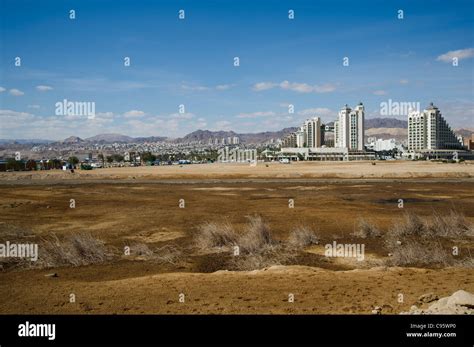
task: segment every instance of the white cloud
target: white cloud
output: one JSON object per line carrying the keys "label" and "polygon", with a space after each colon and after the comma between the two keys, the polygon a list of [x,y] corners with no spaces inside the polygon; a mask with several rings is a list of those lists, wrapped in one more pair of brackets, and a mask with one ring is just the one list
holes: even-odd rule
{"label": "white cloud", "polygon": [[227,131],[231,130],[231,127],[232,123],[228,121],[222,120],[220,121],[215,122],[211,128],[211,130],[218,131],[220,130]]}
{"label": "white cloud", "polygon": [[318,93],[325,93],[332,92],[336,90],[336,86],[332,84],[326,84],[318,86],[318,85],[313,86],[315,92]]}
{"label": "white cloud", "polygon": [[279,87],[284,90],[289,90],[301,93],[324,93],[331,92],[336,90],[336,86],[332,84],[314,85],[310,85],[306,83],[302,83],[290,82],[286,80],[279,83],[268,82],[264,82],[256,83],[252,89],[257,92]]}
{"label": "white cloud", "polygon": [[271,111],[265,111],[263,112],[244,113],[241,113],[239,114],[235,117],[240,118],[257,118],[262,117],[275,116],[276,114],[275,112]]}
{"label": "white cloud", "polygon": [[34,104],[32,105],[28,105],[28,108],[36,109],[40,109],[40,105]]}
{"label": "white cloud", "polygon": [[217,85],[216,88],[215,86],[216,90],[222,91],[223,90],[227,90],[235,86],[234,84],[225,84],[221,85]]}
{"label": "white cloud", "polygon": [[145,112],[138,110],[131,110],[124,113],[123,116],[127,118],[134,118],[141,117],[145,115]]}
{"label": "white cloud", "polygon": [[261,83],[257,83],[253,86],[253,90],[256,91],[262,91],[266,90],[271,89],[277,86],[278,84],[270,82],[259,82]]}
{"label": "white cloud", "polygon": [[197,91],[204,91],[215,90],[220,91],[227,90],[235,86],[234,84],[223,84],[210,87],[199,85],[195,85],[183,83],[180,87],[184,90]]}
{"label": "white cloud", "polygon": [[198,91],[206,91],[210,89],[210,88],[203,86],[195,85],[191,85],[183,84],[182,83],[181,88],[185,90]]}
{"label": "white cloud", "polygon": [[398,82],[400,82],[400,84],[408,84],[409,82],[410,81],[406,79],[402,79]]}
{"label": "white cloud", "polygon": [[114,117],[114,116],[113,112],[109,112],[111,111],[107,112],[100,112],[96,113],[96,118],[110,119]]}
{"label": "white cloud", "polygon": [[36,88],[37,90],[42,92],[47,91],[53,90],[53,88],[49,86],[43,85],[40,85],[36,86]]}
{"label": "white cloud", "polygon": [[0,112],[0,137],[10,138],[14,134],[16,129],[21,135],[21,131],[25,129],[29,129],[28,125],[30,125],[35,119],[35,115],[25,112],[19,112],[11,110],[6,109],[2,109]]}
{"label": "white cloud", "polygon": [[375,95],[387,95],[387,92],[383,90],[376,90],[372,93]]}
{"label": "white cloud", "polygon": [[192,113],[173,113],[168,116],[169,118],[180,119],[190,119],[194,118],[195,115]]}
{"label": "white cloud", "polygon": [[437,61],[449,62],[453,62],[453,58],[457,58],[459,60],[466,59],[474,56],[474,48],[466,48],[468,49],[463,49],[451,51],[449,51],[437,57]]}
{"label": "white cloud", "polygon": [[3,120],[6,118],[11,118],[24,119],[34,117],[34,115],[26,112],[19,112],[11,110],[5,109],[1,109],[0,112],[0,116],[2,119]]}
{"label": "white cloud", "polygon": [[6,91],[6,88],[0,87],[0,93]]}
{"label": "white cloud", "polygon": [[121,92],[133,90],[137,90],[152,87],[156,86],[155,85],[148,83],[124,80],[111,80],[107,78],[97,77],[90,78],[84,77],[86,78],[63,78],[55,83],[62,83],[66,85],[71,89],[76,91],[97,92],[101,92],[105,91],[110,92]]}
{"label": "white cloud", "polygon": [[300,114],[298,115],[309,116],[318,116],[322,117],[329,116],[335,116],[336,114],[337,113],[328,108],[309,108],[307,109],[302,110],[296,113]]}
{"label": "white cloud", "polygon": [[11,95],[16,96],[20,96],[24,95],[24,92],[21,91],[17,89],[10,89],[9,92]]}
{"label": "white cloud", "polygon": [[289,83],[291,82],[284,80],[286,81],[281,82],[279,86],[283,89],[288,90],[290,90],[302,93],[309,93],[313,91],[313,87],[305,83]]}

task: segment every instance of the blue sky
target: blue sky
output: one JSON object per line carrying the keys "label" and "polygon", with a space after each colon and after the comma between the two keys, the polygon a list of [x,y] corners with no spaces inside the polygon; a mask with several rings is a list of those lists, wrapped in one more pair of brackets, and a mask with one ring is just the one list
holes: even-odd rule
{"label": "blue sky", "polygon": [[[155,0],[51,1],[0,0],[0,67],[0,138],[38,138],[61,139],[71,135],[86,137],[101,133],[117,132],[133,136],[180,136],[197,129],[226,130],[245,132],[276,130],[289,126],[297,126],[309,116],[321,116],[324,121],[332,121],[343,104],[354,105],[360,101],[365,102],[367,119],[380,115],[380,103],[389,99],[400,102],[420,102],[422,107],[433,100],[453,127],[474,128],[474,1],[447,1],[342,1],[267,0],[211,1]],[[55,115],[55,103],[61,100],[95,102],[96,118]],[[452,56],[459,56],[459,66],[452,66]],[[178,20],[179,9],[185,10],[185,20]],[[124,67],[124,57],[130,57],[132,66]],[[76,10],[76,20],[69,19],[70,9]],[[294,104],[295,114],[288,114],[288,104]],[[295,19],[288,19],[289,9],[295,10]],[[15,67],[15,57],[21,57],[21,67]],[[240,67],[234,67],[234,57],[240,57]],[[185,105],[185,114],[177,113],[180,104]],[[399,9],[404,11],[404,19],[397,19]],[[349,66],[343,66],[343,57],[349,57]]]}

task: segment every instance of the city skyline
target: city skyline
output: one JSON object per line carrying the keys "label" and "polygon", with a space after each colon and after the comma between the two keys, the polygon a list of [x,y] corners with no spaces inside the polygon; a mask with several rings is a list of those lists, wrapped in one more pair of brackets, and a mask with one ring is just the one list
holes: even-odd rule
{"label": "city skyline", "polygon": [[[0,138],[41,138],[57,140],[73,135],[85,138],[102,133],[118,133],[130,136],[156,136],[179,137],[198,129],[232,130],[238,133],[272,131],[295,126],[308,118],[319,117],[324,124],[335,119],[342,105],[364,102],[367,119],[380,117],[380,103],[392,100],[399,102],[417,102],[424,106],[434,101],[452,127],[474,128],[473,68],[474,45],[472,36],[465,34],[473,29],[473,4],[469,1],[456,1],[456,6],[444,7],[442,1],[401,1],[388,8],[383,3],[364,1],[356,4],[347,1],[315,3],[308,1],[290,1],[229,4],[221,1],[188,2],[144,2],[148,8],[124,2],[117,7],[106,1],[99,3],[46,1],[40,5],[31,1],[17,2],[2,0],[2,11],[8,14],[1,26],[2,42],[0,93]],[[94,119],[75,115],[55,115],[55,104],[64,100],[95,103]],[[381,117],[407,119],[407,114]],[[15,57],[21,57],[21,66],[15,66]],[[452,66],[452,57],[458,57],[458,66]],[[234,66],[234,57],[239,57],[240,66]],[[123,64],[126,57],[130,57],[130,67]],[[403,10],[403,19],[397,18],[399,9]],[[345,56],[349,58],[349,66],[343,66]],[[70,19],[70,9],[75,11],[75,19]],[[184,19],[179,19],[180,9],[184,9]],[[289,10],[294,10],[294,19],[289,19]],[[294,105],[294,113],[289,113],[289,104]],[[246,17],[245,26],[241,22],[241,15]]]}

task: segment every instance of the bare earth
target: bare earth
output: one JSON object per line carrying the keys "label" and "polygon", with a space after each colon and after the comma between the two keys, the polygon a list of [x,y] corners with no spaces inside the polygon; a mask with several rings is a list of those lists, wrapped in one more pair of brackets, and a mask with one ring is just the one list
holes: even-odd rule
{"label": "bare earth", "polygon": [[[455,208],[474,223],[474,165],[419,162],[361,162],[357,163],[334,163],[260,164],[255,167],[243,164],[217,164],[105,169],[72,173],[59,171],[0,173],[0,231],[14,228],[28,231],[35,237],[48,235],[53,232],[60,237],[84,231],[104,241],[108,247],[120,249],[135,242],[144,243],[151,247],[173,245],[184,249],[184,260],[175,264],[159,264],[139,257],[123,256],[110,262],[88,266],[45,269],[6,269],[0,272],[0,313],[192,313],[260,313],[319,314],[323,313],[370,314],[375,306],[382,306],[382,313],[398,313],[409,310],[422,294],[433,292],[441,298],[461,289],[474,293],[474,270],[465,267],[427,268],[385,267],[382,262],[388,257],[379,241],[366,240],[366,259],[362,262],[338,258],[324,259],[322,245],[334,241],[355,242],[351,235],[358,217],[363,217],[372,221],[385,230],[408,210],[422,216]],[[276,238],[284,240],[295,225],[307,225],[317,229],[322,241],[319,246],[311,246],[291,264],[273,266],[255,271],[227,271],[225,266],[228,255],[209,253],[197,254],[191,251],[197,227],[204,222],[225,220],[239,227],[246,223],[245,215],[260,214],[268,223]],[[473,244],[462,244],[462,251],[474,251]],[[76,209],[69,208],[70,199],[76,199]],[[76,303],[69,303],[70,293],[76,294]],[[398,199],[404,199],[404,209],[398,209]],[[288,207],[289,198],[296,202],[293,210]],[[184,199],[186,208],[179,208],[179,199]],[[294,302],[288,302],[288,294],[294,294]],[[404,302],[397,301],[399,293],[404,295]],[[184,303],[178,300],[181,293],[185,295]],[[46,277],[51,273],[57,273],[58,277]]]}
{"label": "bare earth", "polygon": [[66,179],[70,180],[83,179],[216,179],[269,178],[276,179],[299,178],[350,178],[354,179],[365,178],[474,178],[474,163],[463,163],[457,164],[435,163],[419,161],[396,161],[378,162],[374,165],[366,160],[360,162],[301,162],[289,164],[271,163],[259,163],[255,166],[241,163],[226,163],[179,165],[119,168],[110,168],[88,171],[78,170],[73,174],[59,170],[35,172],[7,173],[0,173],[0,180],[11,180]]}

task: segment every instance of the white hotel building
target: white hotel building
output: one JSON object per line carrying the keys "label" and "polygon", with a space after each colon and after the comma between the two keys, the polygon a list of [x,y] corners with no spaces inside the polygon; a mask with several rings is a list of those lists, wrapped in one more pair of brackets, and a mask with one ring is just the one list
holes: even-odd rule
{"label": "white hotel building", "polygon": [[408,116],[408,151],[423,152],[437,150],[443,150],[462,149],[463,146],[442,115],[438,108],[431,103],[423,112],[411,112]]}
{"label": "white hotel building", "polygon": [[[374,153],[369,153],[364,150],[364,107],[361,102],[353,110],[346,105],[339,113],[338,118],[334,123],[335,140],[334,147],[328,147],[324,145],[325,141],[325,132],[326,126],[323,125],[319,117],[314,117],[305,121],[302,127],[297,131],[288,135],[282,142],[281,157],[285,157],[294,160],[303,158],[305,160],[360,160],[375,159]],[[333,129],[328,126],[328,131]]]}
{"label": "white hotel building", "polygon": [[321,147],[322,143],[323,143],[322,136],[323,136],[321,128],[321,121],[319,117],[315,117],[313,118],[305,121],[304,126],[306,137],[306,147],[313,148],[317,147]]}
{"label": "white hotel building", "polygon": [[335,147],[343,148],[347,148],[350,150],[358,150],[360,151],[364,150],[364,107],[362,103],[359,103],[353,111],[346,105],[339,111],[338,120],[334,121],[335,141]]}

